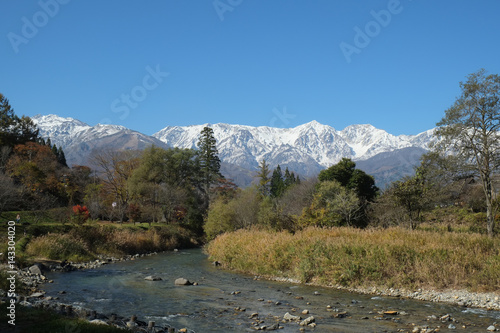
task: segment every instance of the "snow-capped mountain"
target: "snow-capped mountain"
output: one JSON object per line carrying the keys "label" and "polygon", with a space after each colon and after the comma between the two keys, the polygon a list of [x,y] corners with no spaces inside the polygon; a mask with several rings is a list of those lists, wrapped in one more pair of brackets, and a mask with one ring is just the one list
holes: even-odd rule
{"label": "snow-capped mountain", "polygon": [[[99,125],[91,126],[73,118],[65,118],[53,115],[31,117],[38,126],[43,137],[50,137],[52,142],[64,149],[69,164],[85,164],[93,150],[105,148],[116,149],[142,149],[153,144],[162,147],[196,148],[200,133],[205,126],[210,126],[214,131],[220,158],[223,163],[234,165],[238,167],[226,167],[225,170],[256,170],[263,159],[274,169],[279,163],[283,169],[287,167],[292,171],[304,176],[313,176],[321,170],[334,164],[344,157],[350,158],[369,168],[373,161],[388,161],[375,156],[397,156],[400,151],[407,155],[410,147],[414,155],[412,159],[400,159],[405,166],[397,170],[397,174],[409,173],[419,155],[427,149],[433,137],[431,130],[415,135],[405,135],[395,136],[370,125],[351,125],[340,131],[314,121],[292,128],[255,127],[242,125],[217,124],[211,125],[207,124],[187,126],[169,126],[150,136],[116,125]],[[391,164],[391,170],[398,167]],[[377,171],[382,167],[377,164]],[[228,175],[234,179],[236,175]]]}
{"label": "snow-capped mountain", "polygon": [[[249,169],[255,169],[260,161],[264,159],[273,167],[279,164],[290,168],[306,175],[337,163],[341,158],[346,157],[355,160],[366,160],[378,154],[411,147],[427,149],[432,137],[433,129],[413,136],[407,135],[395,136],[370,125],[351,125],[339,132],[332,127],[313,121],[293,128],[252,127],[250,126],[219,124],[210,125],[218,144],[219,155],[223,161],[239,165]],[[198,140],[200,131],[209,124],[182,127],[178,126],[170,126],[152,135],[170,146],[189,148],[195,147]]]}
{"label": "snow-capped mountain", "polygon": [[118,125],[99,124],[92,126],[78,120],[71,118],[65,118],[54,115],[37,115],[31,118],[37,125],[40,131],[40,135],[45,138],[50,138],[52,143],[62,147],[65,153],[68,165],[87,165],[91,153],[96,150],[103,149],[114,149],[121,150],[125,149],[138,150],[143,149],[153,144],[162,147],[167,147],[164,143],[154,138]]}

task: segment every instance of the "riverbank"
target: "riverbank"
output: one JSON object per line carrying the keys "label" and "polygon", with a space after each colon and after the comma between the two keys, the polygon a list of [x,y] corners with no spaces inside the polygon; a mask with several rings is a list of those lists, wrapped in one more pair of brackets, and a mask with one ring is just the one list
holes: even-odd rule
{"label": "riverbank", "polygon": [[[473,292],[466,290],[440,290],[424,289],[412,290],[382,287],[348,287],[337,285],[330,285],[306,283],[306,285],[326,287],[361,294],[379,296],[386,296],[432,302],[441,302],[466,307],[480,308],[490,310],[500,311],[500,293],[490,292]],[[255,279],[264,279],[272,281],[285,282],[298,284],[302,281],[282,277],[260,276],[255,276]]]}
{"label": "riverbank", "polygon": [[[5,321],[0,322],[0,330],[3,332],[27,332],[34,333],[57,332],[62,331],[66,332],[95,333],[114,333],[127,331],[136,332],[193,333],[192,331],[186,328],[177,329],[168,325],[158,325],[153,321],[144,321],[134,316],[128,318],[113,314],[109,316],[88,308],[63,303],[50,299],[38,297],[29,297],[21,301],[16,304],[16,318],[15,325],[11,325]],[[4,318],[8,318],[6,310],[8,306],[6,302],[0,301],[0,315]]]}
{"label": "riverbank", "polygon": [[[48,274],[48,278],[54,278],[54,284],[47,284],[41,288],[46,292],[44,297],[58,297],[60,302],[88,307],[105,314],[117,313],[127,317],[136,315],[144,321],[152,320],[161,325],[168,324],[178,328],[187,327],[198,332],[240,332],[264,327],[268,330],[277,326],[284,327],[278,331],[285,333],[297,332],[300,327],[310,331],[313,327],[299,325],[304,320],[313,316],[317,326],[314,330],[320,332],[363,332],[367,329],[379,332],[412,332],[415,325],[421,327],[427,326],[437,331],[453,324],[459,329],[465,326],[468,332],[483,332],[500,318],[500,312],[456,307],[440,303],[422,302],[391,297],[378,297],[347,292],[331,288],[254,280],[253,276],[238,274],[215,267],[199,249],[164,253],[141,259],[108,265],[96,270],[85,270],[68,273]],[[181,276],[200,283],[196,286],[175,286],[174,279]],[[301,321],[288,321],[284,316],[288,314],[301,317]],[[150,275],[158,277],[157,281],[145,280]]]}
{"label": "riverbank", "polygon": [[329,287],[366,294],[401,297],[436,302],[445,302],[463,306],[500,310],[500,253],[500,240],[476,234],[441,233],[425,231],[413,231],[397,228],[378,230],[363,230],[348,228],[334,228],[328,229],[310,228],[293,234],[282,232],[278,233],[258,230],[243,230],[222,235],[210,243],[205,249],[212,259],[220,262],[224,268],[254,275],[261,278]]}
{"label": "riverbank", "polygon": [[[132,260],[179,248],[187,248],[199,246],[199,239],[195,234],[179,225],[135,225],[96,224],[80,226],[51,223],[36,225],[24,226],[16,225],[17,230],[24,230],[16,240],[16,262],[21,267],[17,270],[16,285],[16,293],[23,296],[18,296],[17,303],[22,307],[37,308],[48,317],[52,318],[55,310],[54,323],[41,322],[37,327],[37,332],[53,332],[51,325],[57,325],[61,322],[74,324],[77,318],[81,319],[78,323],[78,329],[82,332],[93,332],[92,327],[88,328],[87,324],[95,319],[83,314],[89,312],[80,312],[76,318],[72,315],[65,319],[59,319],[61,315],[67,315],[64,309],[74,309],[71,305],[59,303],[56,297],[47,299],[39,289],[41,284],[54,282],[47,279],[45,274],[50,271],[71,271],[85,269],[90,269],[117,262]],[[6,277],[1,274],[2,279],[0,283],[0,296],[3,302],[10,302],[9,298],[5,297],[8,289]],[[103,320],[111,327],[117,324],[110,318],[106,318],[101,314],[101,321]],[[179,332],[173,329],[168,331],[169,327],[156,329],[168,332]],[[144,329],[144,322],[138,321],[138,328]],[[29,314],[21,318],[30,317],[29,321],[36,320]],[[100,329],[99,332],[115,332],[111,330]],[[11,271],[6,267],[2,267],[1,272]],[[2,261],[6,262],[6,255],[1,255]],[[7,251],[0,248],[0,252],[6,254]],[[121,321],[120,328],[125,327]],[[92,322],[98,324],[103,322]],[[31,328],[26,330],[32,332]]]}
{"label": "riverbank", "polygon": [[[62,262],[42,260],[29,267],[22,269],[15,269],[17,290],[21,290],[23,295],[18,294],[15,299],[17,323],[15,327],[9,326],[7,322],[1,321],[0,328],[8,331],[15,328],[14,332],[53,332],[59,329],[67,331],[69,327],[73,331],[77,331],[81,333],[92,332],[112,333],[127,330],[134,332],[142,332],[146,330],[158,332],[172,333],[193,332],[185,328],[177,329],[170,326],[159,326],[151,321],[143,321],[135,316],[128,318],[114,314],[108,316],[92,309],[59,302],[59,297],[45,296],[45,292],[39,289],[39,286],[45,283],[53,283],[53,281],[46,278],[45,274],[49,272],[68,272],[79,270],[94,269],[101,266],[119,262],[134,260],[159,254],[154,252],[119,257],[100,255],[98,259],[87,262]],[[11,298],[7,297],[6,292],[0,289],[0,315],[6,310]],[[1,266],[1,271],[9,270],[7,266]]]}

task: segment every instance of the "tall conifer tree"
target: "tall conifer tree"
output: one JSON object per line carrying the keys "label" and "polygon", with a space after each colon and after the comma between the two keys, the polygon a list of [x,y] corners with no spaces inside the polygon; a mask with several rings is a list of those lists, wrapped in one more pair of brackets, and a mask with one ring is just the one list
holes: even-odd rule
{"label": "tall conifer tree", "polygon": [[223,178],[220,172],[220,167],[221,163],[218,155],[218,151],[216,145],[216,141],[213,130],[209,127],[204,127],[200,134],[200,137],[198,143],[198,150],[201,173],[201,179],[204,190],[207,195],[211,185],[216,183],[218,179]]}
{"label": "tall conifer tree", "polygon": [[285,189],[285,186],[281,169],[280,165],[278,165],[276,169],[273,172],[271,179],[271,184],[270,193],[272,197],[280,197],[283,193]]}

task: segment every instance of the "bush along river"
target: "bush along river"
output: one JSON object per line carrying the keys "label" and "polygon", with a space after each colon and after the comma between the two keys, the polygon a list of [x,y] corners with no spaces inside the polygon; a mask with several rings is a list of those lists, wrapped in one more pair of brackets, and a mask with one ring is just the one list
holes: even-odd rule
{"label": "bush along river", "polygon": [[[359,294],[328,288],[263,280],[222,270],[208,261],[207,257],[199,248],[160,254],[88,269],[65,272],[49,272],[46,277],[55,282],[42,285],[45,297],[76,308],[81,307],[92,309],[97,313],[104,314],[108,323],[118,315],[124,318],[138,318],[137,322],[154,322],[155,327],[172,327],[170,331],[205,332],[249,332],[257,330],[288,332],[433,332],[453,330],[471,332],[486,332],[500,329],[500,311],[462,307],[445,303],[426,302],[398,297],[389,297]],[[185,284],[179,278],[184,278],[192,283]]]}

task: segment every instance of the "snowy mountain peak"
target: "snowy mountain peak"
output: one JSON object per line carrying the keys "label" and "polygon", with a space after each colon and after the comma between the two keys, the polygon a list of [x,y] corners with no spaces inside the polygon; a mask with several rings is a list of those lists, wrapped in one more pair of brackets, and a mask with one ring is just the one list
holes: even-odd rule
{"label": "snowy mountain peak", "polygon": [[67,117],[68,118],[61,117],[57,115],[52,114],[46,115],[41,115],[39,114],[32,117],[31,118],[34,122],[38,124],[42,124],[46,127],[51,126],[60,126],[63,124],[67,124],[74,127],[75,126],[80,126],[84,127],[86,126],[90,127],[90,126],[83,122],[79,120],[73,118]]}
{"label": "snowy mountain peak", "polygon": [[334,131],[336,130],[332,127],[328,125],[325,125],[320,123],[315,120],[314,120],[307,123],[295,127],[296,130],[311,130],[317,132],[328,131],[332,130]]}
{"label": "snowy mountain peak", "polygon": [[353,124],[355,125],[350,125],[343,129],[342,131],[343,133],[356,132],[367,132],[376,130],[383,131],[374,127],[373,125],[369,124]]}
{"label": "snowy mountain peak", "polygon": [[82,163],[84,156],[100,146],[118,149],[140,149],[150,144],[166,147],[196,148],[202,129],[206,126],[213,128],[220,159],[224,162],[234,164],[249,171],[257,169],[260,161],[265,159],[272,169],[280,164],[283,168],[287,167],[299,174],[306,176],[314,175],[322,169],[338,162],[341,158],[346,157],[358,161],[366,160],[378,154],[391,152],[404,148],[428,149],[429,142],[433,139],[433,129],[416,135],[405,135],[395,136],[368,124],[346,126],[342,131],[337,131],[333,127],[314,121],[291,128],[276,128],[265,126],[256,127],[244,125],[235,125],[222,123],[184,126],[168,126],[151,136],[144,135],[121,126],[101,124],[90,126],[76,119],[59,117],[55,115],[37,116],[32,118],[38,126],[43,137],[50,137],[53,143],[68,151],[66,155],[71,155],[76,162]]}
{"label": "snowy mountain peak", "polygon": [[[429,135],[405,136],[395,136],[368,124],[347,126],[343,131],[336,131],[333,127],[314,121],[292,128],[276,128],[264,126],[256,127],[240,125],[218,124],[211,125],[218,144],[219,155],[222,161],[232,163],[250,169],[255,169],[260,161],[264,159],[274,168],[277,164],[298,168],[307,175],[309,169],[316,171],[334,164],[344,157],[351,158],[355,160],[364,160],[383,152],[388,152],[407,147],[415,147],[427,149]],[[194,148],[204,125],[196,126],[184,126],[167,127],[152,135],[170,146],[189,148]],[[303,165],[308,165],[308,170],[304,170]]]}

